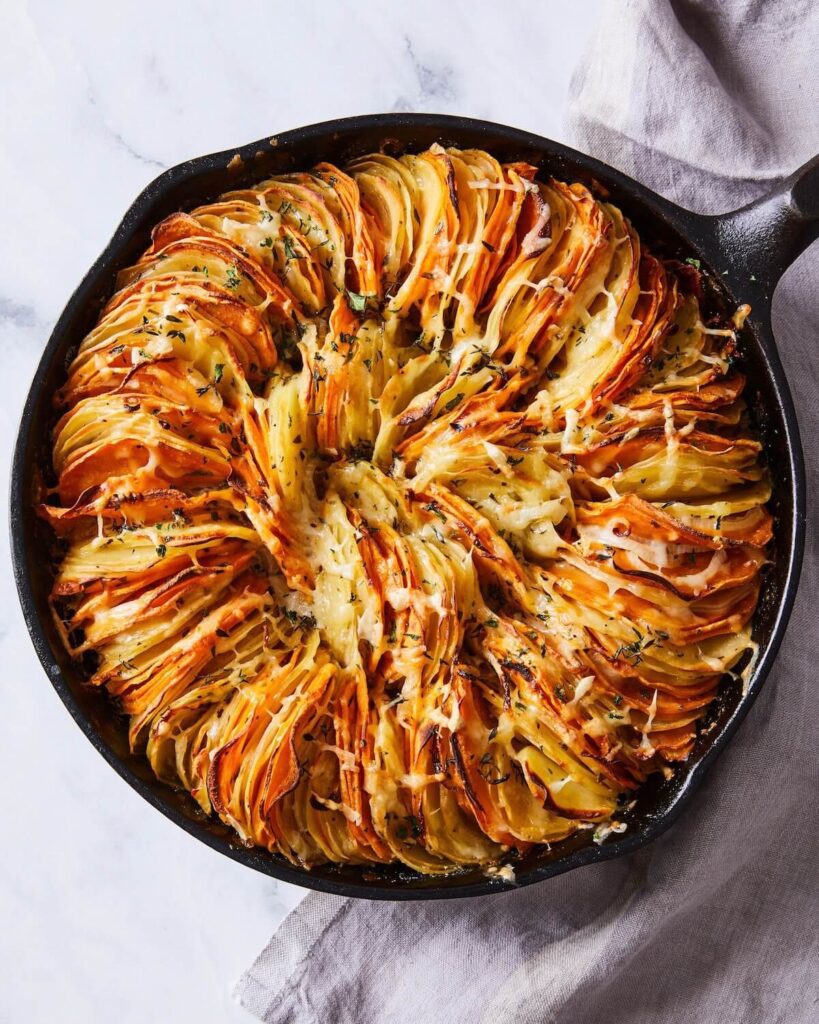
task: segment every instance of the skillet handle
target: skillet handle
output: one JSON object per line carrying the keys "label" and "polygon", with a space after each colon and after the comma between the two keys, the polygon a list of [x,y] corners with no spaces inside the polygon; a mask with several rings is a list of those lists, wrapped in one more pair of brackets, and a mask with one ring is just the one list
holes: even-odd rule
{"label": "skillet handle", "polygon": [[733,265],[738,276],[756,280],[769,301],[776,283],[790,264],[819,236],[819,154],[780,183],[774,191],[744,207],[716,218],[716,230],[721,250]]}

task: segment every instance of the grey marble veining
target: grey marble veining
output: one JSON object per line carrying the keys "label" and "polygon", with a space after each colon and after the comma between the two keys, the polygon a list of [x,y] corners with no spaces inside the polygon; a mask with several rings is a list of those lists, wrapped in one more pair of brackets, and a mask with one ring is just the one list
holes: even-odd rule
{"label": "grey marble veining", "polygon": [[5,729],[0,752],[0,777],[4,779],[3,852],[0,858],[0,1020],[9,1024],[178,1022],[204,1024],[251,1019],[230,998],[231,986],[302,892],[246,870],[197,843],[149,807],[106,766],[65,712],[33,654],[13,588],[8,549],[7,494],[11,449],[28,384],[51,328],[71,291],[104,245],[133,197],[162,169],[196,154],[223,149],[299,125],[356,113],[413,109],[466,114],[508,123],[560,138],[569,80],[597,11],[598,1],[416,2],[316,2],[175,3],[9,0],[0,6],[0,175],[4,228],[0,248],[0,353],[5,386],[0,407],[0,597],[0,688]]}

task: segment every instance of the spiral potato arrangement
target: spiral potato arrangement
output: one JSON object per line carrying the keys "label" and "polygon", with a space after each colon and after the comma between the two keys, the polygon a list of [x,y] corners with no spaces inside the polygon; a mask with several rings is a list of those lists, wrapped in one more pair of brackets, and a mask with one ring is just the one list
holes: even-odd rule
{"label": "spiral potato arrangement", "polygon": [[616,812],[647,775],[686,758],[722,677],[754,646],[749,629],[771,532],[767,481],[741,399],[744,379],[732,364],[738,322],[702,322],[697,261],[674,265],[651,256],[621,212],[576,183],[536,182],[534,166],[499,163],[485,152],[435,148],[414,156],[367,155],[343,171],[329,164],[268,180],[162,222],[77,352],[60,393],[52,457],[58,485],[39,508],[65,542],[51,597],[64,644],[129,717],[131,747],[145,752],[158,778],[180,785],[242,837],[300,864],[400,862],[424,874],[499,861],[588,827],[598,841],[623,828]]}

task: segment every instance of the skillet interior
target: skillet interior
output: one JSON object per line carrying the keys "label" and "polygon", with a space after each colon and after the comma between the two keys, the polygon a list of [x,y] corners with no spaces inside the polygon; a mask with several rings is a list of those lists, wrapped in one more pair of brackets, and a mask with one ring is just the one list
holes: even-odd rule
{"label": "skillet interior", "polygon": [[[26,621],[41,660],[63,702],[99,752],[147,800],[182,827],[217,850],[267,874],[311,888],[359,897],[397,899],[457,897],[499,891],[510,885],[474,869],[444,878],[422,878],[399,868],[321,867],[305,873],[263,850],[244,848],[226,825],[206,818],[188,795],[156,781],[144,759],[128,752],[125,720],[114,715],[107,697],[83,685],[81,673],[64,652],[51,620],[47,599],[52,579],[45,554],[54,543],[49,528],[36,518],[31,508],[41,481],[49,477],[49,436],[54,420],[49,397],[65,380],[65,369],[77,343],[92,327],[120,269],[134,262],[148,244],[151,227],[172,211],[191,208],[229,189],[326,159],[341,164],[367,152],[382,149],[393,154],[427,148],[431,144],[484,147],[502,161],[525,159],[554,177],[585,182],[597,195],[620,206],[652,248],[665,255],[698,255],[709,270],[709,302],[715,307],[762,299],[762,314],[750,318],[741,336],[743,370],[748,376],[747,398],[768,456],[774,488],[771,505],[776,519],[775,550],[754,620],[754,638],[763,648],[748,692],[743,699],[739,682],[726,682],[707,716],[691,757],[668,781],[655,774],[640,790],[625,833],[595,847],[590,832],[582,832],[546,850],[533,853],[516,865],[517,884],[528,884],[584,864],[631,852],[660,834],[679,812],[754,700],[778,648],[794,596],[804,529],[801,512],[801,460],[790,398],[773,344],[763,296],[741,279],[740,253],[717,252],[715,221],[682,210],[605,165],[557,144],[519,131],[472,120],[430,115],[380,115],[316,125],[246,146],[238,150],[207,156],[176,166],[155,180],[132,205],[113,238],[69,302],[48,343],[25,407],[13,465],[10,518],[15,572]],[[738,287],[736,299],[729,290],[732,283]]]}

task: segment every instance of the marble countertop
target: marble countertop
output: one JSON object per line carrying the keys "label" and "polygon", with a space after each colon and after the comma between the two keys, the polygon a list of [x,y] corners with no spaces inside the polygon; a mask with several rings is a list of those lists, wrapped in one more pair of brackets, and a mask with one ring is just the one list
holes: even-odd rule
{"label": "marble countertop", "polygon": [[410,110],[458,113],[503,122],[561,139],[570,78],[601,1],[577,2],[510,0],[497,4],[428,0],[405,6],[366,0],[328,4],[248,0],[239,7],[204,0],[157,5],[141,2],[7,0],[0,11],[2,109],[0,113],[0,180],[3,197],[3,237],[0,249],[0,318],[4,400],[0,407],[0,562],[0,652],[4,737],[0,752],[0,775],[5,783],[3,844],[0,873],[0,1021],[21,1024],[49,1021],[128,1024],[150,1020],[203,1023],[252,1020],[231,998],[231,988],[290,908],[300,900],[303,891],[254,873],[199,844],[151,808],[107,767],[72,721],[48,683],[28,639],[12,583],[6,519],[11,450],[28,384],[56,317],[137,193],[163,169],[194,155],[231,147],[303,124],[365,112]]}

